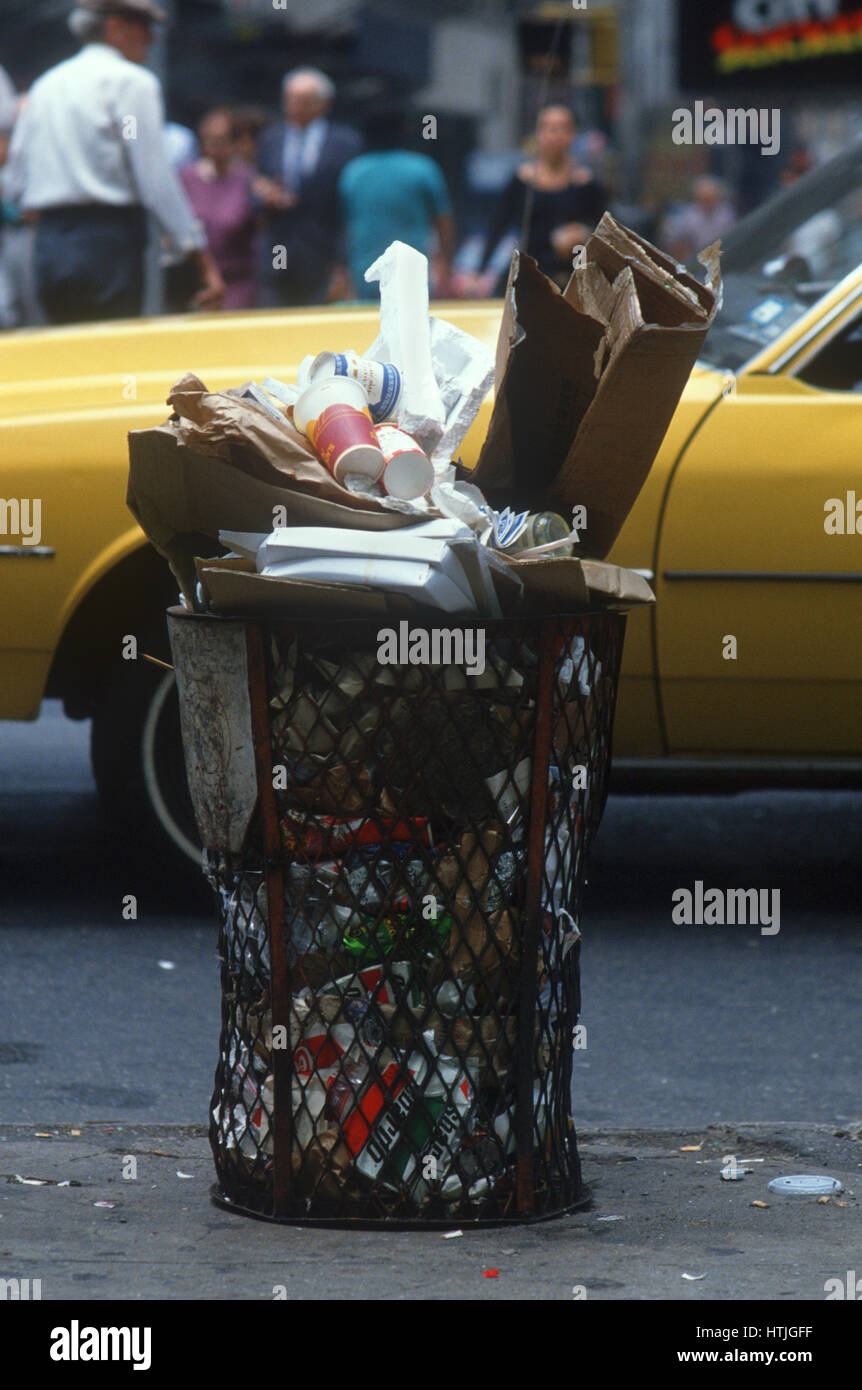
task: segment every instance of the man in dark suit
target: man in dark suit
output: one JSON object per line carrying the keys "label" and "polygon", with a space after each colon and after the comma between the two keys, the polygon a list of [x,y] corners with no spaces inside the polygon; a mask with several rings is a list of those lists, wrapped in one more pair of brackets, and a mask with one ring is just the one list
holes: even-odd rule
{"label": "man in dark suit", "polygon": [[258,150],[258,178],[254,187],[268,214],[264,248],[262,299],[269,306],[296,306],[325,302],[330,296],[332,275],[343,259],[339,231],[338,181],[342,168],[362,150],[362,138],[351,128],[331,122],[329,116],[335,93],[331,80],[319,70],[306,68],[287,73],[282,86],[282,107],[285,119],[261,133]]}

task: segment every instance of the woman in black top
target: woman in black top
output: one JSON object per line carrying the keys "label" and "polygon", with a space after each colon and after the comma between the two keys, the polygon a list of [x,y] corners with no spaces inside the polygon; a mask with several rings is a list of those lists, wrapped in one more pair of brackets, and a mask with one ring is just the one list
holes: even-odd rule
{"label": "woman in black top", "polygon": [[521,165],[505,190],[489,235],[480,271],[484,269],[502,236],[513,231],[520,235],[528,199],[533,198],[527,233],[522,249],[536,260],[540,270],[563,288],[571,276],[573,250],[585,242],[605,211],[605,191],[589,171],[572,160],[570,149],[576,130],[572,115],[565,106],[544,107],[539,113],[536,132],[536,158],[532,161]]}

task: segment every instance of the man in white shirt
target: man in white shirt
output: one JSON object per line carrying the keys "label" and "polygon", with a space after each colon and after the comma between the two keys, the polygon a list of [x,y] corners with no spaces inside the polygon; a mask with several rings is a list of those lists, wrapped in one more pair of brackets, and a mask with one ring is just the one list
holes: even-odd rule
{"label": "man in white shirt", "polygon": [[154,24],[166,17],[152,0],[80,0],[68,23],[85,45],[79,54],[48,71],[35,83],[14,132],[10,153],[13,188],[26,212],[38,214],[35,260],[39,296],[49,323],[65,323],[133,316],[141,314],[148,211],[177,251],[195,260],[202,287],[192,306],[217,308],[224,286],[206,247],[206,238],[167,159],[163,134],[163,104],[159,80],[143,65],[154,35]]}

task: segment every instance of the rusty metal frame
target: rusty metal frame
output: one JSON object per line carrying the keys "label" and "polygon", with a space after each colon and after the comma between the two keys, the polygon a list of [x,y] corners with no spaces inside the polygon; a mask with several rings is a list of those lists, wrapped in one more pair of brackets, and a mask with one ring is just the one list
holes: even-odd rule
{"label": "rusty metal frame", "polygon": [[520,941],[518,1034],[519,1046],[515,1117],[517,1210],[524,1215],[532,1214],[534,1204],[533,1061],[536,998],[534,984],[537,975],[548,791],[548,779],[553,721],[553,689],[555,658],[554,625],[546,621],[541,624],[539,645],[540,661],[531,785],[528,848],[527,888],[524,926]]}
{"label": "rusty metal frame", "polygon": [[277,807],[273,784],[273,752],[269,712],[265,629],[261,624],[248,622],[246,634],[252,725],[264,843],[271,970],[270,984],[273,1037],[277,1028],[282,1027],[289,1044],[281,1049],[273,1044],[273,1112],[272,1121],[274,1158],[273,1215],[278,1216],[288,1213],[291,1199],[293,1124],[292,1093],[293,1050],[290,1046],[291,981],[287,950],[283,860]]}

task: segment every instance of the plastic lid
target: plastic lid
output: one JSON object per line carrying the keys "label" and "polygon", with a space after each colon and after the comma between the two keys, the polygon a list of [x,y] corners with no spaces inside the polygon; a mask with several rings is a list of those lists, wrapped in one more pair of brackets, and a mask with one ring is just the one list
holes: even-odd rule
{"label": "plastic lid", "polygon": [[838,1180],[828,1176],[812,1175],[791,1175],[775,1178],[768,1183],[768,1189],[775,1194],[801,1197],[830,1195],[843,1192],[843,1184]]}

